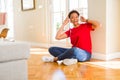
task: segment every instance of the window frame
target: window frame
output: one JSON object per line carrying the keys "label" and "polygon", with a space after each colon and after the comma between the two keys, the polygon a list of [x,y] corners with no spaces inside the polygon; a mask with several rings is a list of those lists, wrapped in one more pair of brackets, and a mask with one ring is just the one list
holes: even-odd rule
{"label": "window frame", "polygon": [[[52,15],[51,20],[51,27],[52,25],[51,30],[52,33],[50,37],[52,39],[50,39],[52,44],[62,44],[66,45],[71,41],[67,38],[63,40],[59,40],[59,41],[55,39],[55,35],[57,32],[58,31],[55,32],[54,29],[56,29],[52,26],[54,26],[54,21],[53,23],[54,19],[53,21],[54,17],[53,15],[54,13],[53,9],[53,5],[52,3],[52,6],[51,17]],[[80,8],[79,4],[78,2],[78,6],[76,10],[78,10],[81,15],[81,16],[85,16],[86,19],[88,16],[88,6],[87,8]],[[68,13],[71,9],[70,10],[70,5],[69,1],[71,0],[66,0],[66,8],[65,12],[66,10],[65,14],[66,16],[67,14],[66,13]],[[87,13],[86,14],[87,16],[86,16],[82,14],[84,12],[82,11],[86,9],[87,11],[86,10]],[[69,29],[70,28],[70,24],[68,25],[67,25],[65,30]],[[61,21],[62,21],[61,24],[65,18],[64,16]],[[55,0],[51,0],[53,1]],[[81,0],[77,0],[79,1]],[[87,1],[88,0],[86,0],[86,1]]]}

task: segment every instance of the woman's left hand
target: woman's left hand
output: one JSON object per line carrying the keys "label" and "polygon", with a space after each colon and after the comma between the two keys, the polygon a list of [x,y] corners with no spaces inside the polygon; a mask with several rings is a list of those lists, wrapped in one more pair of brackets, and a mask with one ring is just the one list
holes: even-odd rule
{"label": "woman's left hand", "polygon": [[66,18],[63,22],[63,24],[64,26],[69,23],[69,18],[67,16]]}
{"label": "woman's left hand", "polygon": [[80,19],[82,22],[86,22],[87,18],[86,20],[82,15],[80,18]]}

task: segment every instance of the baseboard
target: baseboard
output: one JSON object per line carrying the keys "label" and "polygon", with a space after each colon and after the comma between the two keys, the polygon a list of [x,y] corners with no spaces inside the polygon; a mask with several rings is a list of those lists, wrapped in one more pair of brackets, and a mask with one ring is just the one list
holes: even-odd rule
{"label": "baseboard", "polygon": [[38,43],[28,42],[32,45],[30,46],[36,46],[46,48],[48,48],[52,46],[58,46],[59,45],[59,47],[65,47],[67,46],[63,44],[50,44],[42,43]]}
{"label": "baseboard", "polygon": [[100,53],[94,53],[93,51],[92,58],[102,60],[110,60],[118,58],[120,58],[120,52],[110,53],[108,54],[107,52],[106,54]]}
{"label": "baseboard", "polygon": [[92,58],[102,60],[106,60],[106,55],[101,53],[94,53],[93,51],[92,56]]}
{"label": "baseboard", "polygon": [[35,46],[45,48],[49,48],[50,45],[45,43],[36,43],[30,42],[31,47],[32,46]]}
{"label": "baseboard", "polygon": [[[99,53],[93,52],[92,54],[92,58],[102,60],[109,60],[113,59],[120,58],[120,52],[110,53]],[[54,44],[38,43],[29,42],[27,43],[30,43],[31,46],[36,46],[45,48],[49,48],[51,46],[59,46]],[[66,46],[61,44],[62,45],[58,45],[62,47],[66,47]]]}
{"label": "baseboard", "polygon": [[115,58],[120,58],[120,52],[116,52],[112,53],[109,53],[106,58],[106,60],[117,59]]}

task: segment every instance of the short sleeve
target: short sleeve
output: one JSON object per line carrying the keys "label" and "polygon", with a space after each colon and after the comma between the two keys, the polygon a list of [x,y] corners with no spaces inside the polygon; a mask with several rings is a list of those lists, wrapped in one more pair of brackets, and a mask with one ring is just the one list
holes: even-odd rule
{"label": "short sleeve", "polygon": [[87,27],[91,30],[93,31],[96,30],[92,28],[92,24],[88,23],[86,23]]}
{"label": "short sleeve", "polygon": [[70,29],[65,32],[65,33],[67,36],[68,38],[70,35]]}

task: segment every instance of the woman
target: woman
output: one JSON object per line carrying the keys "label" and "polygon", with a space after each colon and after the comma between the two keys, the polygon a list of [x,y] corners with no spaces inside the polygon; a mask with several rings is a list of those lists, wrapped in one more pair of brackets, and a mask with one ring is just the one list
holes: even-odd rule
{"label": "woman", "polygon": [[[90,33],[91,31],[96,29],[96,27],[98,27],[100,25],[99,22],[95,21],[96,20],[85,19],[85,18],[81,16],[80,19],[82,23],[79,23],[79,15],[78,11],[74,10],[72,10],[68,15],[68,16],[64,21],[57,33],[56,35],[56,39],[59,40],[64,39],[70,37],[71,42],[72,46],[70,49],[66,48],[56,47],[50,47],[49,50],[50,54],[55,57],[53,59],[49,59],[48,62],[51,61],[65,60],[65,59],[69,60],[76,59],[81,62],[87,61],[90,60],[92,52],[92,46]],[[73,28],[68,30],[69,31],[64,32],[64,28],[70,21],[73,25]]]}

